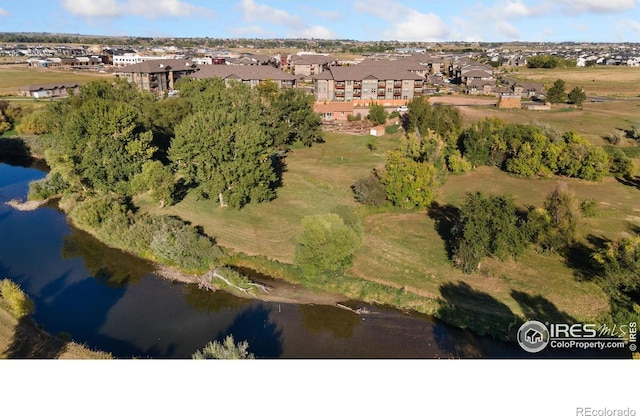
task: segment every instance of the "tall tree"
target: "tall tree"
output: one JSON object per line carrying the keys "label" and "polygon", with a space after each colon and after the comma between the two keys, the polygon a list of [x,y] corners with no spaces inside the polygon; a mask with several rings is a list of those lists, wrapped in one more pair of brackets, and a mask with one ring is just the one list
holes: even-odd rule
{"label": "tall tree", "polygon": [[585,93],[583,88],[576,86],[569,92],[568,97],[569,101],[577,106],[581,108],[583,104],[587,97],[586,93]]}
{"label": "tall tree", "polygon": [[369,113],[367,117],[375,126],[380,125],[385,123],[387,119],[387,114],[385,108],[381,105],[372,103],[369,108]]}
{"label": "tall tree", "polygon": [[426,162],[418,162],[411,158],[404,155],[399,151],[392,151],[387,154],[387,159],[384,170],[380,176],[380,181],[385,187],[387,197],[393,204],[404,208],[425,207],[429,205],[436,197],[438,187],[441,185],[438,175],[437,169],[431,164]]}
{"label": "tall tree", "polygon": [[275,145],[279,146],[291,144],[295,142],[300,142],[306,146],[310,146],[314,143],[322,142],[321,121],[320,116],[314,112],[313,106],[314,100],[313,96],[297,89],[285,88],[274,94],[267,90],[261,93],[268,94],[266,99],[270,99],[270,106],[267,111],[270,117],[271,121],[269,128],[274,135],[274,141]]}
{"label": "tall tree", "polygon": [[547,91],[547,101],[554,103],[563,103],[567,101],[567,95],[565,89],[565,83],[562,79],[557,79],[554,83],[552,87]]}
{"label": "tall tree", "polygon": [[218,199],[220,205],[240,208],[251,201],[258,202],[270,200],[276,195],[272,187],[276,178],[271,162],[273,151],[273,138],[266,132],[258,94],[247,94],[246,92],[236,95],[236,99],[242,96],[243,102],[234,102],[228,107],[212,107],[188,117],[176,128],[176,136],[172,142],[169,154],[170,159],[188,182],[195,185],[204,197]]}

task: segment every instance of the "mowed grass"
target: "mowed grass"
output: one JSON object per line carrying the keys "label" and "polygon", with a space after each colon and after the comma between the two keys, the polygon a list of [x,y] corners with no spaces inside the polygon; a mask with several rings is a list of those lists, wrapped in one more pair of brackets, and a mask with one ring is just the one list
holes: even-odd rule
{"label": "mowed grass", "polygon": [[640,68],[624,66],[597,66],[593,67],[585,67],[542,69],[519,68],[517,72],[505,74],[520,80],[527,80],[541,82],[548,88],[558,79],[564,80],[566,84],[566,90],[569,91],[577,86],[583,88],[588,96],[617,97],[640,97]]}
{"label": "mowed grass", "polygon": [[[391,285],[430,298],[440,298],[440,288],[447,283],[464,282],[477,291],[487,293],[497,301],[506,305],[515,313],[522,313],[521,307],[512,295],[515,290],[534,296],[539,295],[553,303],[555,307],[577,319],[593,318],[609,308],[607,297],[596,284],[577,280],[574,270],[568,266],[562,257],[541,255],[530,249],[514,261],[483,259],[479,273],[468,275],[452,267],[444,241],[436,229],[436,223],[424,212],[392,213],[372,215],[365,219],[365,242],[356,255],[352,273],[361,278]],[[640,194],[638,189],[620,184],[613,177],[597,183],[563,179],[579,199],[595,199],[599,204],[599,214],[593,218],[584,219],[580,232],[585,236],[589,234],[608,240],[628,235],[633,225],[640,226]],[[466,193],[479,190],[489,194],[512,194],[518,205],[524,209],[529,206],[541,206],[545,198],[557,184],[558,180],[518,178],[493,168],[482,167],[465,175],[449,176],[441,191],[439,203],[460,206]],[[474,305],[475,310],[481,311],[484,305]]]}
{"label": "mowed grass", "polygon": [[[301,230],[300,221],[304,216],[328,213],[339,205],[355,205],[350,187],[356,179],[366,176],[373,168],[384,166],[384,151],[397,147],[398,135],[381,137],[334,134],[326,133],[325,138],[326,142],[309,148],[296,148],[289,152],[286,158],[286,171],[283,176],[283,186],[276,191],[278,196],[274,201],[260,204],[250,204],[241,210],[221,209],[216,200],[198,200],[191,195],[176,205],[155,212],[178,216],[202,227],[207,234],[214,236],[222,246],[251,255],[262,255],[281,262],[292,263],[296,239]],[[366,146],[370,143],[375,145],[376,150],[370,151]]]}
{"label": "mowed grass", "polygon": [[19,65],[4,65],[0,66],[0,96],[5,95],[18,95],[20,87],[26,86],[32,84],[66,82],[76,82],[81,85],[97,79],[112,78],[112,75],[95,73],[81,73],[69,71],[49,69],[31,68],[26,67],[26,63]]}

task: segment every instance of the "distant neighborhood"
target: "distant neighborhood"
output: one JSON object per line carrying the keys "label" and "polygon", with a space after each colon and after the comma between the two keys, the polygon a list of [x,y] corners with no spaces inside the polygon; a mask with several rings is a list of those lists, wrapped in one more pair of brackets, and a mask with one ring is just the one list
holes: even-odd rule
{"label": "distant neighborhood", "polygon": [[[301,88],[314,95],[315,101],[324,103],[344,102],[356,107],[377,101],[388,108],[404,105],[415,97],[454,93],[473,95],[491,95],[499,97],[498,105],[507,108],[520,107],[520,100],[545,101],[545,92],[543,84],[531,82],[520,82],[508,76],[508,69],[527,66],[529,60],[542,56],[552,56],[577,66],[612,65],[640,66],[640,48],[636,45],[577,45],[508,45],[485,47],[483,51],[437,52],[431,48],[411,47],[399,47],[389,51],[356,55],[349,59],[337,58],[337,54],[302,51],[295,53],[268,54],[196,47],[180,48],[173,46],[140,47],[78,46],[61,45],[57,46],[6,44],[0,46],[0,56],[15,58],[12,63],[25,63],[32,69],[49,68],[74,71],[94,71],[124,78],[144,91],[173,95],[176,83],[181,77],[204,78],[220,78],[227,82],[238,81],[254,87],[269,80],[275,82],[279,88]],[[69,90],[77,90],[77,85],[67,83],[26,85],[20,89],[19,94],[36,98],[66,96]],[[538,110],[546,107],[534,106]]]}

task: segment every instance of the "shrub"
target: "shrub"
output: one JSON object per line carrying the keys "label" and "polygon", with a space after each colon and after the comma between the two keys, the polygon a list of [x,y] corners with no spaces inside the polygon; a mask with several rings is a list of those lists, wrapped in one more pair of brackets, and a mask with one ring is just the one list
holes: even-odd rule
{"label": "shrub", "polygon": [[353,254],[359,246],[361,239],[353,229],[347,225],[341,217],[333,212],[329,214],[304,217],[301,222],[303,230],[299,237],[295,250],[294,262],[308,276],[314,278],[324,276],[336,276],[351,264]]}
{"label": "shrub", "polygon": [[354,193],[355,200],[366,205],[379,207],[385,205],[387,202],[387,195],[383,184],[375,173],[371,173],[369,176],[357,180],[351,187]]}
{"label": "shrub", "polygon": [[447,165],[449,170],[453,173],[464,173],[472,170],[472,164],[462,156],[461,157],[460,151],[456,149],[452,154],[448,156],[447,161]]}
{"label": "shrub", "polygon": [[40,180],[31,182],[29,185],[29,189],[28,198],[31,200],[43,200],[62,193],[68,186],[60,174],[56,172],[48,175],[44,178]]}
{"label": "shrub", "polygon": [[215,341],[208,343],[201,351],[199,350],[192,355],[192,359],[253,359],[255,358],[254,354],[248,352],[248,341],[243,341],[237,344],[236,344],[232,335],[228,335],[222,343]]}
{"label": "shrub", "polygon": [[624,131],[616,129],[614,132],[605,137],[606,140],[610,143],[614,145],[619,145],[626,136],[626,134]]}
{"label": "shrub", "polygon": [[23,292],[19,285],[6,278],[0,281],[0,295],[8,305],[12,313],[15,317],[20,318],[31,314],[34,312],[35,308],[33,301]]}
{"label": "shrub", "polygon": [[598,202],[592,199],[586,199],[588,200],[583,200],[580,204],[580,209],[583,216],[588,218],[597,216],[598,204]]}
{"label": "shrub", "polygon": [[51,123],[48,117],[46,112],[38,111],[26,115],[22,118],[20,122],[16,127],[16,131],[21,134],[38,135],[46,134],[51,132]]}
{"label": "shrub", "polygon": [[363,118],[362,117],[360,113],[355,114],[357,115],[350,115],[352,114],[347,115],[347,120],[351,122],[355,121],[359,121]]}

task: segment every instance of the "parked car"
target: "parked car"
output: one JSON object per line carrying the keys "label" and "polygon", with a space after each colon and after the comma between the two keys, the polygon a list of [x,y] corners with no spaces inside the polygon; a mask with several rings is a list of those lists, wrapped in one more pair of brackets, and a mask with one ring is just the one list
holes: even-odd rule
{"label": "parked car", "polygon": [[397,108],[396,111],[401,112],[406,112],[408,111],[408,107],[406,106],[401,106]]}

